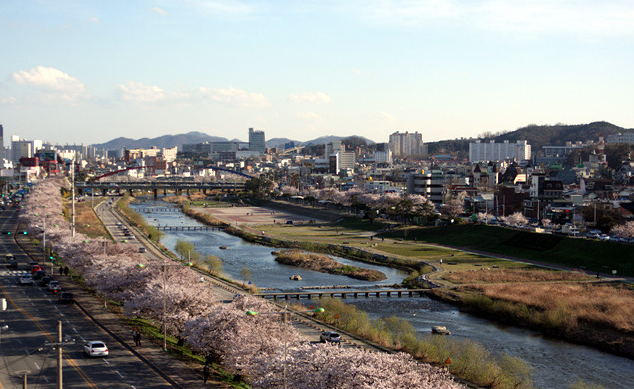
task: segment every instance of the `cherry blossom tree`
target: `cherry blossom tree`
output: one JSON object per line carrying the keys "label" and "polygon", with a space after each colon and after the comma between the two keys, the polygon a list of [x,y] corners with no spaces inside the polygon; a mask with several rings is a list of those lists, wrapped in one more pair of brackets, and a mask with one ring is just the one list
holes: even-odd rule
{"label": "cherry blossom tree", "polygon": [[478,222],[483,223],[487,223],[494,217],[493,215],[489,213],[480,212],[477,214],[477,218]]}
{"label": "cherry blossom tree", "polygon": [[[276,353],[283,343],[284,338],[290,343],[294,342],[299,336],[297,332],[290,324],[281,320],[281,314],[274,313],[277,309],[273,304],[244,295],[236,297],[232,303],[226,304],[218,304],[210,314],[190,321],[186,323],[184,334],[187,344],[200,354],[220,362],[231,369],[237,370],[248,366],[254,356],[263,354],[268,355]],[[257,316],[250,316],[246,314],[248,310],[258,312]]]}
{"label": "cherry blossom tree", "polygon": [[612,233],[619,237],[625,238],[629,238],[634,237],[634,221],[629,221],[624,224],[618,225],[612,228],[611,233]]}
{"label": "cherry blossom tree", "polygon": [[509,224],[514,225],[519,225],[523,226],[528,224],[528,220],[523,214],[519,212],[515,212],[515,213],[505,217],[505,221]]}
{"label": "cherry blossom tree", "polygon": [[286,359],[281,352],[271,355],[258,355],[248,367],[249,376],[253,378],[252,388],[284,388],[283,371],[286,364],[286,386],[298,389],[327,389],[332,388],[345,389],[359,388],[392,389],[399,388],[444,389],[465,388],[452,380],[452,376],[445,370],[426,364],[416,362],[410,355],[402,353],[394,354],[383,353],[353,348],[341,348],[327,344],[315,345],[304,343],[294,345],[287,353]]}
{"label": "cherry blossom tree", "polygon": [[454,218],[460,216],[464,211],[464,204],[462,200],[458,199],[453,199],[448,201],[440,208],[440,212],[444,215]]}
{"label": "cherry blossom tree", "polygon": [[291,186],[285,185],[281,187],[281,191],[283,195],[288,196],[294,196],[298,194],[299,190],[296,188]]}
{"label": "cherry blossom tree", "polygon": [[[218,300],[210,288],[200,283],[195,273],[186,267],[175,267],[169,264],[157,274],[152,272],[155,277],[148,280],[147,284],[142,291],[129,297],[124,306],[124,313],[128,316],[140,316],[159,321],[165,322],[167,331],[180,337],[187,321],[210,314]],[[137,273],[145,271],[145,269],[137,269]],[[163,307],[164,300],[166,305],[165,313]]]}

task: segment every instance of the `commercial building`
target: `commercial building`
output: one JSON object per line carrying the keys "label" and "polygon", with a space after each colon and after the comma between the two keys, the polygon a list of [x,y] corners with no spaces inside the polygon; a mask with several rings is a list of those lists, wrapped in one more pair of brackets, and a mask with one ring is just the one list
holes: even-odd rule
{"label": "commercial building", "polygon": [[265,135],[264,131],[257,131],[252,128],[249,128],[249,150],[259,152],[263,154],[266,152]]}
{"label": "commercial building", "polygon": [[20,139],[19,135],[12,135],[12,161],[14,167],[18,166],[21,158],[33,158],[38,150],[42,148],[43,142],[40,140],[34,140],[32,141]]}
{"label": "commercial building", "polygon": [[469,143],[469,161],[472,163],[482,162],[512,160],[519,161],[530,160],[531,154],[531,147],[526,140],[518,141],[514,144],[507,141],[502,142],[504,143],[495,143],[495,141],[491,141],[487,143],[482,143],[479,139],[474,143]]}
{"label": "commercial building", "polygon": [[331,142],[325,144],[325,154],[326,158],[338,152],[343,151],[345,150],[343,149],[342,148],[342,143],[339,139],[339,141],[335,141]]}

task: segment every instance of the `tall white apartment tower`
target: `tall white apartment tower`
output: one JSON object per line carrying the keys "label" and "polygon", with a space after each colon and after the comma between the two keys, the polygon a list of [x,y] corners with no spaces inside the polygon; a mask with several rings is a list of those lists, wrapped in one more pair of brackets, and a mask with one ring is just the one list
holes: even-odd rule
{"label": "tall white apartment tower", "polygon": [[266,152],[265,135],[264,131],[257,131],[252,128],[249,128],[249,150],[253,151],[257,151],[263,154]]}
{"label": "tall white apartment tower", "polygon": [[389,145],[392,152],[395,157],[404,156],[426,156],[426,146],[422,140],[422,134],[417,132],[413,133],[405,132],[406,133],[395,132],[389,136]]}
{"label": "tall white apartment tower", "polygon": [[469,160],[471,163],[480,162],[509,160],[523,161],[521,160],[530,160],[531,156],[531,145],[528,144],[526,140],[518,141],[515,143],[510,143],[507,139],[502,143],[496,143],[493,141],[482,143],[479,139],[474,143],[469,143]]}

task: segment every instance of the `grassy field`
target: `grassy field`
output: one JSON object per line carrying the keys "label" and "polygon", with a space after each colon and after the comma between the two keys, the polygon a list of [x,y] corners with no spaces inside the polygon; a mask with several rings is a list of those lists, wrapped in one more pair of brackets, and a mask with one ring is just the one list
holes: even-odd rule
{"label": "grassy field", "polygon": [[424,242],[450,246],[530,260],[589,270],[595,272],[609,273],[616,269],[617,275],[634,276],[634,245],[622,244],[546,234],[531,233],[493,226],[467,224],[463,225],[431,228],[421,228],[391,231],[383,234],[384,237],[398,238],[410,241],[415,239],[419,242]]}
{"label": "grassy field", "polygon": [[[112,238],[107,231],[99,218],[98,219],[93,210],[91,201],[75,202],[75,219],[76,231],[84,234],[91,238],[104,237]],[[70,217],[71,213],[70,209],[71,207],[70,201],[65,204],[66,210],[64,213]],[[104,200],[100,199],[95,201],[95,206]]]}

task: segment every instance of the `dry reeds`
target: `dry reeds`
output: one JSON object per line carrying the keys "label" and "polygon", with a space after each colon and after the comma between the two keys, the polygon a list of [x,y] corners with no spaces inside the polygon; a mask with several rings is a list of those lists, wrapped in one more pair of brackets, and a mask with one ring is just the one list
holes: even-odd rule
{"label": "dry reeds", "polygon": [[458,284],[489,283],[509,283],[532,282],[545,282],[566,281],[587,280],[592,278],[585,274],[577,272],[561,271],[539,270],[507,269],[489,269],[485,270],[459,271],[445,274],[443,278],[448,281]]}
{"label": "dry reeds", "polygon": [[485,285],[475,287],[479,292],[492,299],[509,301],[526,305],[544,312],[561,312],[563,307],[572,320],[577,323],[590,323],[613,329],[620,332],[634,331],[634,290],[607,284],[599,284],[581,283],[571,284],[557,283],[555,284],[507,284]]}

